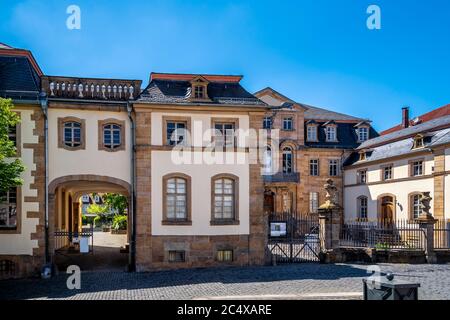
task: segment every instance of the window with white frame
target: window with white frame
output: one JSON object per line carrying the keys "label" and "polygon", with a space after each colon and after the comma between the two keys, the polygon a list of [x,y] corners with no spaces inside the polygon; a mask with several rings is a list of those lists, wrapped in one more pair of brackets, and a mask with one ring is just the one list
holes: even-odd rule
{"label": "window with white frame", "polygon": [[166,144],[171,146],[175,145],[186,144],[187,126],[186,122],[185,122],[168,121],[166,125],[167,126],[166,139]]}
{"label": "window with white frame", "polygon": [[17,228],[17,188],[12,188],[7,191],[0,192],[0,228]]}
{"label": "window with white frame", "polygon": [[230,178],[221,178],[223,177],[213,180],[213,185],[214,209],[213,216],[214,220],[235,220],[235,210],[236,192],[235,181]]}
{"label": "window with white frame", "polygon": [[357,201],[358,213],[358,219],[362,219],[364,220],[368,218],[368,198],[364,196],[360,196],[362,197],[358,197]]}
{"label": "window with white frame", "polygon": [[64,140],[63,142],[65,146],[70,147],[77,147],[81,146],[82,141],[81,132],[81,123],[77,122],[66,122],[65,121],[63,131],[64,129]]}
{"label": "window with white frame", "polygon": [[361,184],[366,184],[367,182],[367,169],[362,169],[364,170],[359,170],[358,173],[358,183]]}
{"label": "window with white frame", "polygon": [[268,116],[266,116],[265,118],[264,116],[263,123],[263,129],[271,129],[272,127],[272,118]]}
{"label": "window with white frame", "polygon": [[8,132],[8,139],[13,142],[14,146],[17,147],[17,126],[10,126]]}
{"label": "window with white frame", "polygon": [[318,141],[317,130],[317,126],[313,125],[308,125],[307,128],[307,141]]}
{"label": "window with white frame", "polygon": [[205,97],[205,87],[203,86],[194,86],[194,97],[197,99],[204,99]]}
{"label": "window with white frame", "polygon": [[310,175],[313,176],[319,176],[319,159],[311,159],[310,162]]}
{"label": "window with white frame", "polygon": [[367,127],[361,127],[357,129],[358,133],[358,138],[359,142],[363,142],[368,140],[369,138],[369,128]]}
{"label": "window with white frame", "polygon": [[283,120],[283,130],[290,131],[292,131],[294,129],[293,126],[293,118],[291,117],[285,117]]}
{"label": "window with white frame", "polygon": [[309,199],[309,205],[310,213],[316,213],[318,212],[319,204],[319,193],[317,192],[310,192]]}
{"label": "window with white frame", "polygon": [[339,160],[335,159],[331,159],[330,161],[329,159],[329,175],[332,176],[338,176],[339,174]]}
{"label": "window with white frame", "polygon": [[179,177],[169,178],[166,182],[166,193],[165,216],[165,220],[187,220],[187,183],[186,179]]}
{"label": "window with white frame", "polygon": [[233,147],[235,144],[235,124],[233,123],[216,123],[214,124],[215,132],[214,138],[215,144],[215,146],[222,147]]}
{"label": "window with white frame", "polygon": [[293,153],[292,148],[289,147],[285,147],[283,150],[282,157],[282,163],[283,173],[288,174],[293,172]]}
{"label": "window with white frame", "polygon": [[336,126],[328,126],[325,128],[326,136],[326,141],[330,142],[334,142],[337,141],[337,133],[336,135],[337,130]]}
{"label": "window with white frame", "polygon": [[113,150],[119,148],[122,144],[122,129],[120,125],[116,124],[107,124],[103,126],[103,143],[105,148]]}
{"label": "window with white frame", "polygon": [[391,165],[389,165],[382,168],[383,172],[383,179],[384,181],[391,180],[393,177],[393,166]]}
{"label": "window with white frame", "polygon": [[411,218],[414,219],[418,219],[422,212],[421,195],[419,194],[415,194],[410,197],[411,205],[411,212],[412,210]]}
{"label": "window with white frame", "polygon": [[411,172],[412,176],[422,176],[423,174],[423,166],[424,162],[421,160],[416,160],[418,161],[413,161],[411,164]]}
{"label": "window with white frame", "polygon": [[266,173],[266,175],[271,174],[273,170],[272,155],[272,150],[270,146],[268,146],[265,151],[264,156],[264,173]]}

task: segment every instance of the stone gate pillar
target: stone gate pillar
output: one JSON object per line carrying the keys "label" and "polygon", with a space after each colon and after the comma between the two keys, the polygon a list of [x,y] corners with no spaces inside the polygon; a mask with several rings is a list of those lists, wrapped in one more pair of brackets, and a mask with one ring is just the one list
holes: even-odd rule
{"label": "stone gate pillar", "polygon": [[436,255],[434,251],[434,226],[437,221],[430,212],[430,203],[432,199],[430,196],[430,192],[423,192],[421,196],[421,206],[423,213],[419,216],[418,220],[419,227],[423,232],[425,237],[425,241],[424,248],[427,262],[432,264],[437,262]]}
{"label": "stone gate pillar", "polygon": [[336,261],[336,254],[339,247],[341,229],[342,213],[343,215],[342,207],[338,205],[336,197],[337,195],[337,188],[332,180],[330,178],[324,186],[326,192],[326,202],[319,207],[319,237],[321,248],[321,262],[327,263]]}

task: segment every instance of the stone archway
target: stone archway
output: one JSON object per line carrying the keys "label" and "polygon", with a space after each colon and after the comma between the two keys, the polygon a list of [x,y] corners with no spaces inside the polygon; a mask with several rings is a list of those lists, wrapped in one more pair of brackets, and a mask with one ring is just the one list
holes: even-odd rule
{"label": "stone archway", "polygon": [[[93,193],[117,193],[126,196],[130,205],[131,195],[132,189],[130,184],[123,180],[112,177],[95,175],[69,175],[54,179],[49,185],[48,190],[48,211],[49,253],[52,261],[54,262],[55,254],[55,239],[54,235],[56,230],[56,220],[57,216],[61,219],[59,209],[61,205],[56,203],[62,200],[60,196],[58,199],[58,192],[70,195],[70,199],[68,204],[68,208],[72,208],[72,204],[84,194]],[[128,236],[131,234],[130,229],[128,229]]]}

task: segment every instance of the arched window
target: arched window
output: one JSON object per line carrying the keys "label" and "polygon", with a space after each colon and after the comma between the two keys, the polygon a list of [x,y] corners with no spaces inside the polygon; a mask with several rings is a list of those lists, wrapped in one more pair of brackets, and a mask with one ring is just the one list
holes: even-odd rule
{"label": "arched window", "polygon": [[357,211],[358,219],[363,220],[369,219],[368,218],[368,198],[365,196],[361,196],[357,198]]}
{"label": "arched window", "polygon": [[170,174],[163,178],[163,198],[164,203],[163,214],[163,224],[189,223],[191,218],[190,209],[190,202],[191,204],[190,196],[191,180],[189,176],[182,174]]}
{"label": "arched window", "polygon": [[264,153],[264,173],[267,174],[271,174],[273,170],[272,155],[272,148],[269,146],[268,145]]}
{"label": "arched window", "polygon": [[81,146],[82,141],[81,132],[81,123],[77,122],[65,122],[64,125],[64,145],[68,147],[72,147],[73,148]]}
{"label": "arched window", "polygon": [[234,223],[238,222],[238,185],[239,187],[238,177],[227,174],[219,175],[212,178],[212,215],[211,220],[213,224],[230,223]]}
{"label": "arched window", "polygon": [[117,124],[112,124],[110,123],[103,126],[103,140],[104,146],[105,148],[113,150],[118,148],[122,145],[122,141],[121,126]]}
{"label": "arched window", "polygon": [[291,147],[285,147],[283,150],[282,159],[282,163],[283,173],[288,174],[293,172],[293,152]]}
{"label": "arched window", "polygon": [[410,195],[410,218],[413,219],[418,219],[421,214],[422,214],[421,195],[420,193],[414,193]]}

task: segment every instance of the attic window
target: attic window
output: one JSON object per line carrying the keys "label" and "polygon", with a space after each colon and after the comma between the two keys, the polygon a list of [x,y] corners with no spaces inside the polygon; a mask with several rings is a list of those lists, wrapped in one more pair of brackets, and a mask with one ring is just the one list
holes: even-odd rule
{"label": "attic window", "polygon": [[198,86],[194,86],[194,95],[195,99],[204,99],[205,97],[205,88],[204,86],[200,86],[196,85]]}
{"label": "attic window", "polygon": [[413,149],[421,148],[424,147],[424,137],[422,135],[418,135],[414,138]]}
{"label": "attic window", "polygon": [[367,155],[365,151],[363,151],[359,153],[359,161],[363,161],[367,159]]}

